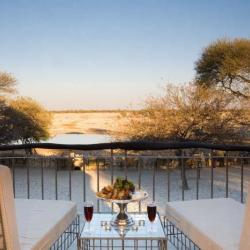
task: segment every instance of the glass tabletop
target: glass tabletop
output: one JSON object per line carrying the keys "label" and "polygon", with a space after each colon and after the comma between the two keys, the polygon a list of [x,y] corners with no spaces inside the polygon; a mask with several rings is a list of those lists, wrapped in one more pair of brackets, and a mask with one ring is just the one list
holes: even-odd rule
{"label": "glass tabletop", "polygon": [[101,213],[94,213],[90,228],[90,232],[86,230],[85,225],[82,231],[80,238],[85,239],[131,239],[158,240],[165,239],[165,234],[160,218],[158,213],[154,222],[151,229],[151,223],[148,219],[147,214],[143,213],[137,214],[130,214],[135,222],[133,226],[127,227],[121,227],[117,228],[110,225],[110,222],[114,215],[115,214]]}

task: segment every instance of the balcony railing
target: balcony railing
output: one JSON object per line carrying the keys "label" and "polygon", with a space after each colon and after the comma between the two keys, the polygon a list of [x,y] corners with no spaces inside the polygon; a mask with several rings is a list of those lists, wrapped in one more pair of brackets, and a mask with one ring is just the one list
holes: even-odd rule
{"label": "balcony railing", "polygon": [[[95,192],[100,190],[105,185],[112,184],[117,176],[123,176],[133,180],[138,187],[147,190],[149,194],[149,199],[154,200],[158,205],[160,213],[164,213],[164,205],[167,201],[222,197],[231,197],[241,202],[245,202],[246,189],[250,175],[250,146],[220,145],[194,143],[124,143],[110,143],[87,145],[35,144],[12,145],[0,146],[1,155],[0,163],[12,168],[15,198],[55,199],[66,199],[76,201],[81,209],[82,201],[91,200],[95,202],[96,211],[109,211],[114,209],[96,199]],[[16,150],[34,148],[71,150],[70,154],[63,156],[15,155]],[[140,212],[145,210],[145,202],[128,207],[130,211]]]}

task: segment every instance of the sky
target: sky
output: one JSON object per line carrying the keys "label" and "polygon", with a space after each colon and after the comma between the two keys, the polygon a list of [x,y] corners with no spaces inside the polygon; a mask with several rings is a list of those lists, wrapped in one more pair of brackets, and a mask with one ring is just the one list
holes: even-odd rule
{"label": "sky", "polygon": [[0,0],[0,70],[12,73],[18,80],[19,95],[32,97],[50,110],[73,109],[111,109],[140,108],[145,98],[151,95],[158,95],[161,90],[161,86],[168,82],[177,84],[191,81],[195,75],[194,66],[203,49],[216,39],[227,38],[231,39],[237,37],[250,38],[250,1],[232,0],[172,0],[87,0]]}

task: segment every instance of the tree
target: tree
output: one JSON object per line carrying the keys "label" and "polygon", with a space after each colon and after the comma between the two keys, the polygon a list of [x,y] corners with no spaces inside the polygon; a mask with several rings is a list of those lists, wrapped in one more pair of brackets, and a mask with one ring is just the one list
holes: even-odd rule
{"label": "tree", "polygon": [[23,142],[27,142],[45,140],[49,138],[49,127],[51,123],[51,117],[50,113],[45,110],[41,105],[32,99],[28,98],[21,97],[17,99],[10,102],[10,107],[14,115],[14,119],[13,128],[17,138]]}
{"label": "tree", "polygon": [[0,96],[2,96],[4,94],[11,94],[16,92],[16,86],[17,80],[9,73],[0,71]]}
{"label": "tree", "polygon": [[215,143],[238,142],[244,142],[246,139],[246,134],[249,133],[250,124],[247,109],[242,107],[243,104],[236,98],[234,98],[229,94],[217,89],[200,87],[194,84],[186,85],[166,85],[162,96],[152,97],[145,102],[143,109],[136,112],[128,113],[126,121],[125,130],[126,137],[130,140],[141,140],[181,141],[197,141]]}
{"label": "tree", "polygon": [[238,97],[250,98],[250,39],[236,39],[232,40],[222,39],[224,40],[219,40],[213,43],[203,50],[202,54],[200,58],[196,63],[196,79],[198,84],[209,87],[214,86],[221,88],[226,91],[233,94]]}
{"label": "tree", "polygon": [[[128,112],[126,118],[125,129],[125,136],[128,140],[145,141],[196,141],[214,143],[241,142],[245,142],[250,131],[250,122],[248,110],[239,99],[233,97],[229,94],[217,89],[200,87],[195,84],[190,84],[186,85],[166,85],[161,96],[152,97],[145,101],[143,109],[135,112]],[[183,188],[188,190],[188,185],[186,175],[186,161],[184,158],[184,168],[181,167],[183,163],[179,157],[179,166],[181,170],[181,174],[183,179]],[[181,157],[181,150],[176,150],[176,155]]]}
{"label": "tree", "polygon": [[12,140],[20,140],[23,142],[29,142],[36,141],[45,140],[49,138],[49,127],[51,123],[51,118],[50,113],[45,110],[42,106],[32,99],[30,98],[19,97],[19,98],[10,101],[9,106],[6,112],[6,116],[8,120],[8,129],[9,127],[12,135]]}
{"label": "tree", "polygon": [[49,136],[49,127],[51,122],[51,118],[49,113],[39,104],[35,101],[30,98],[19,97],[19,98],[12,100],[9,95],[16,93],[16,86],[17,82],[16,78],[9,73],[0,71],[0,143],[8,143],[16,141],[27,142],[38,141],[47,139]]}
{"label": "tree", "polygon": [[7,142],[9,137],[10,141],[11,141],[13,137],[10,130],[9,123],[9,118],[7,115],[9,109],[6,102],[7,100],[7,96],[16,92],[16,80],[11,74],[1,71],[0,72],[0,143]]}

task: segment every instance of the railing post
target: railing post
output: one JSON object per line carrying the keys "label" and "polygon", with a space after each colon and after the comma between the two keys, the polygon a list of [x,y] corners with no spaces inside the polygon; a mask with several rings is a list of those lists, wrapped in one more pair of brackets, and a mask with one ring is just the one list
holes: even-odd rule
{"label": "railing post", "polygon": [[213,151],[211,149],[211,199],[213,199],[213,188],[214,174],[214,164],[215,164],[213,155]]}
{"label": "railing post", "polygon": [[41,186],[42,200],[44,200],[44,169],[45,161],[45,157],[44,156],[41,158],[42,160],[41,175]]}
{"label": "railing post", "polygon": [[184,171],[185,171],[184,167],[185,169],[184,163],[184,159],[183,150],[181,150],[181,156],[180,154],[181,160],[181,171],[182,185],[182,199],[184,202],[184,185],[185,183],[184,184],[185,179],[184,181],[185,176],[183,175],[185,175]]}
{"label": "railing post", "polygon": [[[141,188],[141,169],[142,161],[143,161],[141,157],[138,159],[138,186],[140,190]],[[139,203],[139,212],[141,212],[141,200]]]}
{"label": "railing post", "polygon": [[86,162],[84,156],[83,157],[84,160],[83,165],[83,200],[85,203],[86,199]]}
{"label": "railing post", "polygon": [[12,169],[13,184],[13,186],[14,198],[16,196],[15,181],[15,171],[14,156],[14,151],[12,151],[11,167]]}
{"label": "railing post", "polygon": [[69,173],[69,200],[72,200],[72,158],[70,155]]}
{"label": "railing post", "polygon": [[126,149],[124,153],[125,157],[125,177],[127,180],[127,151]]}
{"label": "railing post", "polygon": [[[114,162],[113,153],[113,149],[111,149],[110,152],[110,160],[111,174],[111,185],[113,185],[114,179]],[[111,210],[113,214],[114,207],[114,204],[112,202],[111,206]]]}
{"label": "railing post", "polygon": [[198,201],[199,197],[199,186],[200,172],[200,166],[199,166],[201,161],[197,160],[196,173],[196,198]]}
{"label": "railing post", "polygon": [[110,154],[110,163],[111,167],[110,165],[111,169],[111,186],[113,184],[114,180],[114,167],[113,169],[114,165],[113,167],[114,162],[113,153],[113,149],[111,149]]}
{"label": "railing post", "polygon": [[167,191],[167,199],[169,203],[170,201],[170,175],[169,164],[167,164],[167,186],[168,184]]}
{"label": "railing post", "polygon": [[55,159],[55,166],[56,164],[55,169],[55,196],[57,201],[58,199],[58,158],[57,157],[53,158]]}
{"label": "railing post", "polygon": [[[100,180],[99,165],[99,160],[100,159],[96,158],[96,162],[97,172],[97,192],[99,192],[100,186],[100,182],[99,184]],[[100,212],[100,201],[101,200],[97,199],[97,211]]]}
{"label": "railing post", "polygon": [[244,180],[244,159],[242,155],[241,156],[241,203],[245,202],[244,201],[243,197],[244,199],[244,182],[243,184]]}
{"label": "railing post", "polygon": [[226,186],[226,198],[228,198],[228,188],[229,174],[229,170],[228,166],[229,168],[228,161],[228,152],[226,152],[226,181],[225,186],[226,184],[225,188]]}
{"label": "railing post", "polygon": [[156,157],[155,162],[155,163],[153,167],[153,201],[155,201],[155,183],[156,171],[158,163],[158,159]]}
{"label": "railing post", "polygon": [[29,165],[28,163],[27,170],[27,174],[26,172],[27,176],[27,198],[30,199],[30,176]]}

